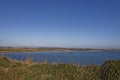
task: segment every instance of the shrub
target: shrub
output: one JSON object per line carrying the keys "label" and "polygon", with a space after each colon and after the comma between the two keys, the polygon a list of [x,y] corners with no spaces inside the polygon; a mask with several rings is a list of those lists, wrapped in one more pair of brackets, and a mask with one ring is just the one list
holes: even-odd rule
{"label": "shrub", "polygon": [[108,61],[104,62],[104,63],[101,67],[101,76],[102,80],[120,80],[120,60],[111,60],[113,61]]}

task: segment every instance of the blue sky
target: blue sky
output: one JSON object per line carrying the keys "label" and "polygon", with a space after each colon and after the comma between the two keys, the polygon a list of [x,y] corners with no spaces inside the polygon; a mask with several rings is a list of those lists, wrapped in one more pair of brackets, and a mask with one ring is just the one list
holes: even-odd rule
{"label": "blue sky", "polygon": [[0,0],[0,46],[24,47],[64,47],[83,48],[120,48],[120,0]]}

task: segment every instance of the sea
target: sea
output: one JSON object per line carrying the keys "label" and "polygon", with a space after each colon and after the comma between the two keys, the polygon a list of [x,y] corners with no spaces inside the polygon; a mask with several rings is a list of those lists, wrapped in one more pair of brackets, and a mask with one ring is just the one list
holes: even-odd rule
{"label": "sea", "polygon": [[82,51],[84,52],[80,51],[78,52],[16,52],[4,53],[0,53],[0,56],[5,56],[3,57],[9,58],[13,60],[24,61],[28,59],[31,59],[33,62],[42,63],[46,61],[49,64],[73,64],[82,66],[95,65],[102,65],[105,61],[112,60],[120,60],[120,52],[94,52]]}

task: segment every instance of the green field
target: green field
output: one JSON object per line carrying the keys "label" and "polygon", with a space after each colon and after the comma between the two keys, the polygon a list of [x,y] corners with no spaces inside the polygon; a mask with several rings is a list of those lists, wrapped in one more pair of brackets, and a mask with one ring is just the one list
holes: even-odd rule
{"label": "green field", "polygon": [[47,64],[47,62],[39,63],[35,63],[30,60],[30,59],[26,61],[19,61],[8,59],[4,57],[0,57],[0,80],[120,80],[120,62],[119,60],[113,61],[107,61],[101,66],[92,65],[88,66],[79,66],[71,64]]}

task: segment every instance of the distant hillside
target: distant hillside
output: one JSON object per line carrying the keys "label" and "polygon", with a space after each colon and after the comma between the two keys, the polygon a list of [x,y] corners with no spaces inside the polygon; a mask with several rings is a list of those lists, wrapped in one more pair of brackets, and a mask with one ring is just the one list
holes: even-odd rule
{"label": "distant hillside", "polygon": [[72,51],[92,51],[96,52],[94,51],[98,52],[105,51],[116,52],[120,52],[120,49],[96,49],[82,48],[51,48],[53,47],[47,48],[24,48],[10,47],[0,47],[0,52],[43,52],[56,51],[63,51],[67,52]]}

